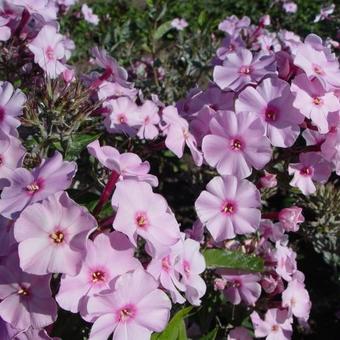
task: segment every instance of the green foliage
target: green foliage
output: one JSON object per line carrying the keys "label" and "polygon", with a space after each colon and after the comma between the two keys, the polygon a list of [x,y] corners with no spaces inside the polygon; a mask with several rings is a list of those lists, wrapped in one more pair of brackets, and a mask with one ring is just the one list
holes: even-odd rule
{"label": "green foliage", "polygon": [[206,249],[203,253],[205,258],[207,267],[211,269],[220,268],[225,268],[243,270],[247,271],[262,272],[264,266],[263,259],[253,255],[248,255],[239,251],[231,251],[223,249]]}

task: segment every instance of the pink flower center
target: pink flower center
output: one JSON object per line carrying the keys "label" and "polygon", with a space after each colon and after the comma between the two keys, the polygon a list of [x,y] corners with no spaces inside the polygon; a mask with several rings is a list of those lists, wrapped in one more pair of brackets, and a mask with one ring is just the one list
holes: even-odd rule
{"label": "pink flower center", "polygon": [[20,287],[20,288],[17,292],[18,295],[23,296],[27,296],[29,295],[29,291],[28,289],[24,287]]}
{"label": "pink flower center", "polygon": [[55,59],[54,50],[51,46],[48,46],[45,53],[46,53],[46,56],[49,61],[53,60]]}
{"label": "pink flower center", "polygon": [[63,232],[59,230],[58,230],[48,236],[53,240],[56,245],[61,244],[64,240],[65,236]]}
{"label": "pink flower center", "polygon": [[0,155],[0,165],[1,167],[4,163],[3,157],[4,156]]}
{"label": "pink flower center", "polygon": [[147,227],[149,223],[146,213],[142,212],[138,212],[136,215],[135,220],[137,226],[141,228],[143,228]]}
{"label": "pink flower center", "polygon": [[271,122],[273,122],[277,120],[278,118],[278,112],[277,108],[268,106],[265,113],[265,120]]}
{"label": "pink flower center", "polygon": [[162,268],[165,272],[169,272],[171,265],[169,256],[167,256],[163,258],[162,261]]}
{"label": "pink flower center", "polygon": [[252,69],[250,65],[242,65],[239,70],[239,73],[245,75],[249,75],[252,71]]}
{"label": "pink flower center", "polygon": [[117,312],[117,321],[120,322],[127,322],[135,317],[137,311],[136,310],[135,306],[131,304],[128,304],[123,307]]}
{"label": "pink flower center", "polygon": [[318,65],[315,65],[314,63],[313,68],[314,72],[319,75],[324,75],[324,72],[322,68]]}
{"label": "pink flower center", "polygon": [[237,288],[241,287],[241,282],[239,280],[235,280],[233,283],[233,287]]}
{"label": "pink flower center", "polygon": [[322,105],[323,101],[322,99],[318,97],[314,97],[313,100],[313,104],[317,106]]}
{"label": "pink flower center", "polygon": [[232,139],[230,142],[231,149],[234,151],[239,151],[243,149],[243,144],[240,139],[234,138],[236,139]]}
{"label": "pink flower center", "polygon": [[191,269],[190,263],[186,260],[184,260],[183,263],[183,269],[187,277],[189,277]]}
{"label": "pink flower center", "polygon": [[276,323],[274,326],[273,324],[271,328],[272,332],[277,332],[279,329],[279,327]]}
{"label": "pink flower center", "polygon": [[313,173],[313,168],[311,167],[306,167],[308,166],[304,167],[300,170],[300,174],[303,176],[311,176]]}
{"label": "pink flower center", "polygon": [[235,213],[236,208],[234,203],[229,201],[225,202],[224,202],[221,209],[221,212],[225,214],[226,215],[231,215]]}
{"label": "pink flower center", "polygon": [[4,119],[5,115],[5,111],[3,107],[0,107],[0,124]]}
{"label": "pink flower center", "polygon": [[93,283],[102,282],[105,280],[105,273],[103,271],[99,270],[98,270],[94,272],[93,272],[91,276],[92,280]]}
{"label": "pink flower center", "polygon": [[30,184],[26,186],[26,191],[29,195],[33,195],[37,192],[42,189],[43,184],[43,180],[42,179],[38,179],[38,180],[33,182]]}
{"label": "pink flower center", "polygon": [[117,119],[120,124],[126,124],[127,122],[127,118],[125,114],[121,113],[122,114],[118,114]]}
{"label": "pink flower center", "polygon": [[148,116],[146,116],[144,120],[145,125],[146,124],[149,124],[150,122],[150,117]]}

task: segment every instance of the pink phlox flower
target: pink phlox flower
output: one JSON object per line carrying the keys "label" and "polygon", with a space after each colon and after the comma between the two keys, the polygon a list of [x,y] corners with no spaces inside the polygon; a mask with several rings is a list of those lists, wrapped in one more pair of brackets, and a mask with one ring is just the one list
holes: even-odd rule
{"label": "pink phlox flower", "polygon": [[193,224],[191,229],[185,229],[184,232],[187,238],[190,238],[199,242],[202,243],[204,242],[204,226],[202,223],[198,218]]}
{"label": "pink phlox flower", "polygon": [[93,157],[97,158],[102,165],[107,168],[119,174],[119,180],[130,179],[134,179],[139,181],[143,181],[147,182],[153,186],[158,186],[158,180],[156,176],[149,174],[150,168],[149,162],[145,161],[143,162],[138,155],[129,152],[120,154],[116,148],[109,146],[100,146],[99,141],[97,140],[88,144],[87,148],[89,152]]}
{"label": "pink phlox flower", "polygon": [[16,128],[21,124],[18,118],[22,113],[23,107],[26,101],[26,97],[22,91],[18,89],[14,91],[12,84],[8,82],[4,82],[0,81],[0,129],[7,134],[17,136]]}
{"label": "pink phlox flower", "polygon": [[307,153],[301,153],[299,157],[299,163],[293,163],[289,164],[288,171],[290,175],[294,175],[290,183],[291,186],[299,188],[304,195],[308,195],[313,194],[316,190],[313,180],[320,183],[326,183],[331,173],[331,168],[330,163],[323,158],[320,153],[314,152],[309,152]]}
{"label": "pink phlox flower", "polygon": [[5,133],[0,130],[0,190],[4,187],[9,185],[9,180],[13,172],[16,168],[21,167],[25,153],[25,149],[21,144],[20,140],[14,137],[6,135]]}
{"label": "pink phlox flower", "polygon": [[171,21],[171,26],[176,29],[180,31],[185,29],[188,25],[188,23],[185,19],[181,18],[176,18]]}
{"label": "pink phlox flower", "polygon": [[85,208],[81,207],[68,197],[67,192],[60,192],[39,203],[33,204],[25,209],[17,220],[14,226],[14,234],[15,238],[19,244],[18,250],[20,261],[20,267],[26,272],[38,275],[42,275],[50,273],[64,273],[70,275],[76,275],[80,269],[85,250],[85,241],[88,235],[97,225],[96,221]]}
{"label": "pink phlox flower", "polygon": [[153,139],[157,137],[159,133],[159,131],[156,125],[160,122],[160,118],[158,113],[159,109],[157,105],[152,101],[146,100],[143,104],[138,110],[138,125],[140,125],[137,135],[140,139]]}
{"label": "pink phlox flower", "polygon": [[116,99],[119,97],[124,96],[130,98],[134,103],[137,97],[138,91],[137,89],[123,86],[116,82],[103,81],[99,86],[98,89],[97,94],[98,92],[98,97],[100,100],[109,99]]}
{"label": "pink phlox flower", "polygon": [[202,191],[195,203],[196,212],[202,222],[207,228],[216,242],[234,238],[238,234],[245,234],[254,232],[259,226],[261,214],[259,208],[261,204],[260,201],[260,194],[255,185],[247,180],[239,180],[234,176],[229,175],[221,177],[215,177],[207,184],[206,191]]}
{"label": "pink phlox flower", "polygon": [[296,272],[297,268],[296,259],[296,253],[290,248],[281,244],[280,242],[276,242],[276,248],[273,254],[273,257],[277,264],[276,265],[276,273],[281,276],[284,280],[288,282],[292,280],[292,275]]}
{"label": "pink phlox flower", "polygon": [[57,319],[57,306],[52,296],[50,285],[51,275],[40,276],[28,274],[20,269],[17,254],[14,253],[7,257],[5,263],[0,266],[0,317],[7,322],[13,327],[20,330],[25,330],[32,326],[34,328],[41,328],[51,324]]}
{"label": "pink phlox flower", "polygon": [[64,44],[64,36],[57,32],[56,27],[49,25],[45,25],[40,31],[33,41],[27,45],[28,47],[34,55],[34,60],[47,74],[47,76],[53,79],[55,78],[64,71],[65,71],[66,67],[63,62],[63,60],[65,57],[66,50]]}
{"label": "pink phlox flower", "polygon": [[327,91],[324,87],[322,82],[317,77],[312,80],[309,80],[306,75],[302,74],[294,79],[291,89],[297,94],[293,105],[300,110],[301,113],[312,121],[318,128],[320,133],[327,133],[329,129],[328,117],[330,113],[340,110],[340,104],[339,100],[332,91]]}
{"label": "pink phlox flower", "polygon": [[253,56],[252,52],[244,48],[241,48],[236,51],[228,55],[223,62],[223,65],[218,65],[214,67],[213,78],[217,85],[222,89],[230,89],[236,91],[248,84],[255,84],[261,80],[265,76],[277,74],[276,73],[275,57],[271,56],[259,54]]}
{"label": "pink phlox flower", "polygon": [[172,246],[180,240],[179,226],[174,216],[170,211],[166,200],[159,194],[153,193],[150,184],[143,182],[137,182],[133,180],[125,180],[117,183],[115,191],[112,198],[112,206],[117,209],[116,217],[113,223],[113,228],[127,235],[134,246],[137,246],[137,236],[141,237],[147,241],[151,253],[160,256],[167,252],[171,246]]}
{"label": "pink phlox flower", "polygon": [[259,229],[262,237],[268,239],[273,242],[285,240],[284,230],[282,224],[280,223],[274,223],[270,220],[265,219],[267,220],[261,220],[260,226]]}
{"label": "pink phlox flower", "polygon": [[81,11],[84,17],[85,21],[86,21],[96,26],[97,26],[99,22],[99,16],[93,13],[93,9],[88,6],[87,4],[83,4],[81,8]]}
{"label": "pink phlox flower", "polygon": [[0,213],[7,218],[11,218],[15,217],[28,205],[42,200],[55,193],[66,189],[70,186],[77,168],[76,162],[63,161],[62,155],[58,152],[56,152],[50,159],[44,159],[38,167],[34,168],[31,172],[24,168],[18,168],[14,170],[9,181],[10,181],[10,185],[4,188],[1,194],[0,205]]}
{"label": "pink phlox flower", "polygon": [[277,175],[275,174],[270,173],[265,170],[264,169],[264,174],[260,179],[259,181],[261,188],[275,188],[277,185]]}
{"label": "pink phlox flower", "polygon": [[321,145],[321,151],[322,155],[324,158],[332,163],[333,167],[336,172],[336,174],[340,176],[340,128],[339,128],[334,132],[332,132],[327,134],[325,142]]}
{"label": "pink phlox flower", "polygon": [[243,327],[236,327],[230,331],[228,335],[227,340],[252,340],[252,336],[250,334],[249,330]]}
{"label": "pink phlox flower", "polygon": [[293,105],[294,97],[290,90],[289,84],[282,79],[269,77],[264,80],[255,88],[248,86],[241,92],[235,103],[236,112],[253,112],[257,114],[265,126],[266,133],[273,146],[284,147],[292,146],[296,140],[300,132],[299,124],[303,122],[304,118],[298,110]]}
{"label": "pink phlox flower", "polygon": [[197,306],[201,304],[201,297],[205,294],[206,290],[206,285],[204,280],[200,276],[206,268],[204,256],[200,252],[200,243],[192,239],[187,239],[183,241],[182,246],[179,251],[180,260],[175,264],[175,268],[181,275],[181,282],[185,287],[185,296],[188,301],[193,305]]}
{"label": "pink phlox flower", "polygon": [[287,1],[289,2],[284,2],[283,5],[283,9],[284,9],[286,13],[296,13],[298,9],[298,7],[296,3],[292,1]]}
{"label": "pink phlox flower", "polygon": [[260,275],[258,274],[246,273],[241,271],[224,269],[217,271],[226,282],[226,286],[224,290],[224,293],[227,298],[232,304],[237,305],[241,303],[241,301],[248,305],[255,305],[256,301],[257,301],[261,294]]}
{"label": "pink phlox flower", "polygon": [[278,32],[278,36],[284,46],[289,48],[293,55],[297,54],[296,53],[297,48],[301,45],[301,37],[293,32],[291,31],[285,30],[281,30]]}
{"label": "pink phlox flower", "polygon": [[10,19],[9,18],[1,17],[0,18],[0,41],[6,41],[10,39],[11,35],[11,29],[7,26],[5,26],[9,23]]}
{"label": "pink phlox flower", "polygon": [[329,18],[333,13],[335,9],[335,4],[332,3],[332,4],[325,6],[321,7],[320,12],[316,17],[315,16],[314,23],[316,23],[322,21]]}
{"label": "pink phlox flower", "polygon": [[245,48],[245,44],[243,40],[242,40],[240,36],[231,37],[228,33],[225,38],[222,39],[221,45],[216,51],[216,55],[218,59],[222,61],[226,59],[227,56],[231,53],[236,51],[241,48]]}
{"label": "pink phlox flower", "polygon": [[85,299],[101,292],[108,290],[113,289],[114,285],[114,279],[123,274],[141,267],[140,261],[133,257],[134,248],[125,235],[115,231],[108,234],[99,234],[93,241],[88,240],[86,247],[86,255],[83,261],[80,272],[75,276],[63,275],[61,282],[59,291],[55,299],[63,309],[76,313],[80,311],[82,315],[86,315],[86,308],[82,308],[82,302],[86,303]]}
{"label": "pink phlox flower", "polygon": [[203,138],[202,147],[204,158],[209,165],[215,167],[221,175],[234,175],[241,179],[247,177],[252,173],[252,167],[258,170],[262,169],[271,159],[272,152],[268,138],[264,135],[265,129],[259,117],[253,113],[243,112],[236,114],[230,111],[219,111],[214,118],[212,118],[209,125],[211,133]]}
{"label": "pink phlox flower", "polygon": [[14,234],[13,229],[14,221],[6,218],[0,215],[0,257],[9,255],[9,253],[15,249],[16,249],[17,243],[14,237]]}
{"label": "pink phlox flower", "polygon": [[57,8],[54,2],[52,2],[48,0],[10,0],[11,5],[14,5],[20,7],[24,7],[31,15],[33,14],[37,14],[41,16],[46,22],[53,21],[57,19]]}
{"label": "pink phlox flower", "polygon": [[235,36],[239,35],[242,29],[247,29],[250,25],[251,21],[249,17],[245,16],[240,19],[237,16],[233,15],[229,17],[228,17],[224,20],[218,25],[218,29],[224,32],[229,34],[231,36]]}
{"label": "pink phlox flower", "polygon": [[293,280],[289,282],[287,288],[282,294],[282,303],[283,307],[287,307],[292,314],[296,317],[301,318],[305,320],[308,320],[311,307],[311,303],[308,292],[305,288],[304,284],[298,281],[293,279]]}
{"label": "pink phlox flower", "polygon": [[109,338],[112,333],[115,339],[130,339],[149,340],[152,332],[161,332],[167,324],[170,316],[171,302],[165,293],[158,288],[158,284],[154,278],[142,269],[139,269],[131,273],[124,274],[117,280],[114,292],[107,294],[93,296],[89,300],[87,308],[89,313],[97,317],[91,329],[89,340],[101,340]]}
{"label": "pink phlox flower", "polygon": [[282,209],[279,213],[279,220],[284,229],[288,232],[294,232],[298,231],[299,227],[299,225],[305,221],[304,217],[302,214],[302,208],[301,208],[297,206],[293,206],[291,207]]}
{"label": "pink phlox flower", "polygon": [[189,130],[189,125],[188,121],[183,118],[179,116],[177,109],[173,106],[167,106],[163,111],[162,115],[162,119],[166,125],[160,127],[166,135],[165,144],[169,150],[171,150],[177,157],[181,158],[183,157],[184,149],[185,145],[187,145],[190,151],[194,161],[196,165],[201,166],[203,162],[202,152],[198,150],[197,146],[197,142],[194,136]]}
{"label": "pink phlox flower", "polygon": [[275,308],[271,308],[266,313],[263,321],[255,310],[250,316],[255,330],[255,337],[260,338],[264,337],[268,340],[290,340],[292,335],[292,318],[289,317],[287,310],[283,310]]}

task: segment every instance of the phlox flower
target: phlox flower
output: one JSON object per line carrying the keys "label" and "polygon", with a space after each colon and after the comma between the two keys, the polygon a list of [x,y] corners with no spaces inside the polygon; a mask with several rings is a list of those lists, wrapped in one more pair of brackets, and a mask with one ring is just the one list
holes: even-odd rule
{"label": "phlox flower", "polygon": [[20,261],[20,267],[25,271],[29,273],[40,275],[51,273],[63,273],[71,275],[75,275],[79,272],[85,249],[85,241],[90,231],[96,227],[97,223],[85,208],[81,207],[68,197],[67,192],[59,192],[41,202],[33,204],[25,209],[17,220],[14,227],[14,234],[15,238],[19,244],[18,250]]}
{"label": "phlox flower", "polygon": [[7,219],[0,215],[0,256],[6,256],[15,248],[16,250],[16,248],[17,243],[14,237],[13,227],[14,223],[14,221],[9,219]]}
{"label": "phlox flower", "polygon": [[47,74],[47,76],[53,79],[58,77],[58,75],[65,71],[66,67],[63,62],[63,58],[65,57],[66,51],[64,44],[64,36],[57,32],[56,27],[49,25],[45,25],[40,31],[33,41],[27,45],[30,50],[31,50],[34,55],[34,60]]}
{"label": "phlox flower", "polygon": [[261,220],[260,227],[260,232],[261,236],[272,241],[273,242],[280,241],[284,239],[284,230],[281,224],[282,223],[276,223],[274,224],[271,220],[263,219],[265,220]]}
{"label": "phlox flower", "polygon": [[25,150],[21,143],[17,138],[9,136],[4,133],[0,129],[0,190],[9,183],[9,179],[14,169],[21,166],[25,152]]}
{"label": "phlox flower", "polygon": [[289,2],[284,2],[283,5],[283,9],[284,9],[286,13],[296,13],[298,9],[298,7],[296,3],[292,1],[287,1]]}
{"label": "phlox flower", "polygon": [[243,327],[236,327],[230,331],[228,335],[227,340],[252,340],[249,330]]}
{"label": "phlox flower", "polygon": [[276,242],[276,248],[273,255],[274,259],[275,260],[277,264],[275,269],[277,274],[282,277],[285,281],[289,281],[288,282],[292,280],[292,276],[296,273],[297,269],[296,258],[296,253],[290,248],[286,246],[280,244],[280,242]]}
{"label": "phlox flower", "polygon": [[89,340],[100,340],[107,339],[114,332],[113,339],[130,339],[149,340],[152,332],[161,332],[165,327],[169,319],[171,306],[171,302],[165,293],[158,288],[158,284],[154,278],[142,269],[137,269],[136,271],[122,275],[117,281],[115,287],[115,291],[112,293],[90,297],[87,308],[89,313],[95,315],[97,318],[92,327]]}
{"label": "phlox flower", "polygon": [[321,133],[327,133],[329,130],[329,125],[328,118],[330,113],[340,110],[340,104],[339,100],[332,91],[326,91],[322,83],[316,78],[309,80],[306,75],[302,74],[294,79],[291,89],[297,94],[293,104],[296,108],[298,108],[303,115],[312,120],[312,121],[318,128]]}
{"label": "phlox flower", "polygon": [[96,26],[99,22],[99,17],[95,14],[93,12],[92,8],[90,8],[87,4],[83,4],[81,8],[81,11],[84,17],[85,21],[86,21]]}
{"label": "phlox flower", "polygon": [[205,294],[206,290],[206,285],[204,280],[199,276],[206,268],[204,256],[200,252],[200,243],[194,240],[190,239],[185,239],[183,243],[179,253],[180,259],[175,265],[176,270],[180,273],[182,278],[180,282],[185,285],[185,296],[188,301],[193,305],[197,306],[201,304],[201,297]]}
{"label": "phlox flower", "polygon": [[251,83],[256,83],[262,79],[266,75],[271,75],[276,74],[275,59],[273,56],[265,56],[258,54],[254,57],[251,51],[244,48],[241,48],[236,51],[227,55],[222,65],[218,65],[214,67],[213,78],[216,84],[222,89],[230,89],[236,91],[240,89],[244,86]]}
{"label": "phlox flower", "polygon": [[42,276],[32,275],[22,271],[19,267],[17,255],[13,253],[6,259],[5,263],[0,266],[0,317],[5,321],[11,324],[11,326],[20,330],[25,330],[32,326],[34,328],[41,328],[51,324],[57,319],[57,306],[52,296],[50,285],[51,275],[46,275]]}
{"label": "phlox flower", "polygon": [[314,181],[321,183],[325,183],[328,179],[331,173],[330,163],[325,160],[319,153],[315,152],[309,152],[307,153],[301,153],[299,157],[299,163],[293,163],[289,164],[288,171],[290,175],[294,175],[289,185],[299,188],[304,195],[308,195],[312,194],[317,190],[313,182]]}
{"label": "phlox flower", "polygon": [[206,191],[202,191],[195,203],[195,207],[199,218],[206,226],[216,242],[234,238],[236,234],[242,234],[251,233],[255,231],[259,225],[261,216],[260,210],[256,209],[260,207],[260,195],[254,184],[246,180],[239,180],[234,176],[215,177],[207,184]]}
{"label": "phlox flower", "polygon": [[302,214],[302,208],[301,208],[297,206],[293,206],[291,207],[282,209],[279,213],[279,220],[284,229],[288,232],[294,232],[298,231],[299,227],[299,224],[303,223],[305,220],[303,215]]}
{"label": "phlox flower", "polygon": [[10,19],[2,17],[0,17],[0,41],[8,41],[11,36],[11,29],[7,26],[6,25],[10,20]]}
{"label": "phlox flower", "polygon": [[297,280],[293,280],[288,283],[288,287],[286,289],[282,294],[282,303],[283,307],[287,307],[294,316],[306,320],[308,320],[311,307],[311,303],[308,292],[305,288],[303,283],[301,283]]}
{"label": "phlox flower", "polygon": [[180,239],[179,227],[175,217],[169,210],[166,200],[160,195],[152,192],[152,188],[148,183],[142,182],[137,182],[133,180],[125,180],[117,183],[115,191],[112,198],[112,206],[118,209],[113,224],[114,229],[127,235],[134,246],[137,244],[137,235],[146,240],[152,254],[156,254],[161,255],[168,251],[168,248],[175,244]]}
{"label": "phlox flower", "polygon": [[302,69],[310,79],[316,78],[320,80],[323,84],[327,90],[336,87],[340,86],[339,74],[340,76],[339,64],[338,60],[331,55],[328,51],[324,49],[320,49],[318,45],[315,45],[315,40],[320,38],[314,35],[310,35],[306,37],[305,42],[298,47],[296,51],[296,55],[294,59],[294,64]]}
{"label": "phlox flower", "polygon": [[118,97],[120,98],[108,100],[104,103],[104,107],[108,108],[109,114],[105,119],[104,123],[110,133],[124,133],[131,136],[136,134],[136,129],[138,125],[138,107],[130,98],[126,97]]}
{"label": "phlox flower", "polygon": [[250,86],[245,88],[240,94],[235,103],[236,112],[242,112],[244,111],[256,113],[261,119],[266,129],[266,134],[270,140],[273,146],[284,147],[288,147],[294,144],[300,132],[299,124],[302,123],[304,118],[297,109],[293,107],[294,97],[290,90],[289,84],[283,80],[271,77],[264,80],[255,88]]}
{"label": "phlox flower", "polygon": [[235,36],[239,35],[240,31],[245,28],[250,27],[249,26],[251,22],[249,17],[245,16],[240,19],[237,16],[233,15],[229,17],[228,17],[224,20],[218,25],[218,29],[224,32],[229,34],[231,36]]}
{"label": "phlox flower", "polygon": [[7,134],[17,135],[16,128],[21,124],[17,117],[22,115],[23,106],[26,101],[26,97],[20,89],[14,90],[12,84],[8,82],[4,82],[0,81],[0,129]]}
{"label": "phlox flower", "polygon": [[197,142],[194,136],[190,133],[189,128],[189,123],[183,118],[179,116],[176,106],[169,106],[163,109],[162,118],[166,125],[165,127],[161,127],[166,135],[165,144],[169,150],[171,150],[176,156],[180,158],[183,156],[185,144],[188,146],[194,161],[197,166],[202,165],[203,160],[202,153],[198,150],[197,146]]}
{"label": "phlox flower", "polygon": [[157,137],[159,133],[159,129],[155,126],[159,123],[160,119],[158,112],[159,110],[158,106],[152,101],[148,100],[143,103],[143,104],[138,110],[138,125],[140,125],[137,135],[140,139],[153,139]]}
{"label": "phlox flower", "polygon": [[331,5],[325,6],[320,9],[320,13],[315,17],[314,22],[315,23],[322,21],[328,18],[329,18],[330,15],[333,14],[333,13],[335,9],[335,4],[332,3]]}
{"label": "phlox flower", "polygon": [[171,26],[176,29],[180,31],[185,29],[188,25],[188,23],[185,19],[181,18],[176,18],[171,21]]}
{"label": "phlox flower", "polygon": [[336,174],[340,176],[340,129],[336,129],[336,131],[334,132],[328,133],[328,134],[325,141],[321,146],[321,151],[322,155],[324,158],[332,163],[336,172]]}
{"label": "phlox flower", "polygon": [[223,40],[222,39],[221,45],[216,51],[216,57],[222,61],[225,60],[228,55],[229,54],[233,52],[234,52],[240,48],[244,48],[245,44],[241,38],[242,37],[237,36],[233,37],[228,34],[227,35]]}
{"label": "phlox flower", "polygon": [[260,278],[259,274],[246,273],[236,270],[222,269],[218,271],[218,272],[226,283],[224,291],[225,295],[232,304],[237,305],[243,301],[245,304],[254,306],[261,294],[261,285],[259,284]]}
{"label": "phlox flower", "polygon": [[47,22],[56,20],[57,16],[57,9],[54,3],[48,0],[11,0],[9,4],[14,5],[19,7],[23,7],[31,14],[37,14],[41,16]]}
{"label": "phlox flower", "polygon": [[89,240],[86,245],[86,254],[82,264],[80,272],[75,276],[63,275],[59,291],[56,297],[58,304],[64,309],[76,313],[81,310],[81,314],[86,314],[82,307],[81,303],[86,297],[90,297],[103,291],[113,289],[114,282],[113,280],[124,273],[134,270],[142,266],[137,259],[133,257],[134,248],[125,235],[118,232],[113,232],[109,234],[99,234],[93,241]]}
{"label": "phlox flower", "polygon": [[202,149],[206,162],[211,166],[216,167],[218,172],[222,175],[234,175],[240,178],[248,177],[252,171],[252,167],[258,170],[264,167],[270,161],[272,152],[268,138],[264,135],[265,129],[260,119],[253,113],[242,112],[237,114],[230,111],[221,111],[213,118],[212,118],[209,125],[211,133],[203,138]]}
{"label": "phlox flower", "polygon": [[264,173],[264,175],[260,178],[259,183],[262,189],[263,188],[273,188],[277,186],[277,175],[275,174],[270,173],[265,170]]}
{"label": "phlox flower", "polygon": [[145,161],[143,162],[138,155],[129,152],[120,154],[116,148],[109,146],[100,146],[99,141],[97,140],[88,144],[87,148],[90,154],[99,160],[100,163],[105,167],[111,170],[116,172],[119,176],[119,180],[130,179],[147,182],[153,186],[158,186],[158,180],[156,176],[149,174],[150,168],[149,162]]}
{"label": "phlox flower", "polygon": [[99,85],[97,90],[98,98],[98,99],[102,100],[107,99],[112,99],[123,96],[130,98],[133,101],[135,101],[137,97],[138,91],[136,88],[132,88],[123,86],[121,85],[117,82],[110,82],[105,80]]}
{"label": "phlox flower", "polygon": [[250,316],[255,330],[255,337],[264,337],[268,340],[287,340],[291,339],[292,331],[292,319],[288,317],[287,310],[281,310],[276,308],[272,308],[266,312],[264,321],[261,319],[257,312],[254,311]]}
{"label": "phlox flower", "polygon": [[62,156],[59,152],[56,152],[52,158],[44,159],[38,167],[34,168],[31,172],[24,168],[18,168],[14,170],[9,181],[10,181],[10,185],[4,188],[1,194],[0,205],[0,214],[8,218],[13,218],[28,205],[40,201],[57,192],[68,188],[71,183],[77,167],[76,163],[74,162],[63,161]]}

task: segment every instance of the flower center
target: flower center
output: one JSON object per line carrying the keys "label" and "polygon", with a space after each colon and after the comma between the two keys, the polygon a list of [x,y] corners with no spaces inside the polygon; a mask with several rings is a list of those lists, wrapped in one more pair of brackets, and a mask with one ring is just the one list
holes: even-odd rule
{"label": "flower center", "polygon": [[191,268],[190,263],[186,260],[184,260],[183,263],[183,269],[187,277],[190,275]]}
{"label": "flower center", "polygon": [[313,104],[317,106],[321,105],[323,103],[322,99],[318,97],[314,97],[313,100]]}
{"label": "flower center", "polygon": [[140,212],[136,214],[135,221],[138,227],[143,228],[144,228],[149,224],[148,219],[146,213],[142,212]]}
{"label": "flower center", "polygon": [[231,149],[234,151],[238,151],[242,150],[243,146],[243,143],[238,139],[232,139],[230,143]]}
{"label": "flower center", "polygon": [[277,120],[278,118],[278,110],[276,108],[272,107],[268,107],[266,110],[265,115],[265,120],[271,122],[273,122]]}
{"label": "flower center", "polygon": [[40,190],[40,185],[36,181],[26,186],[26,191],[31,195],[32,195],[34,194]]}
{"label": "flower center", "polygon": [[126,322],[135,317],[136,313],[136,309],[133,305],[129,304],[120,309],[117,314],[117,318],[119,322]]}
{"label": "flower center", "polygon": [[304,167],[300,170],[300,174],[303,176],[311,176],[313,172],[313,169],[310,167],[306,167],[308,166]]}
{"label": "flower center", "polygon": [[121,124],[125,124],[127,123],[127,119],[126,115],[125,115],[122,113],[118,115],[117,118],[119,123]]}
{"label": "flower center", "polygon": [[4,164],[3,157],[4,156],[0,155],[0,166],[2,166]]}
{"label": "flower center", "polygon": [[162,269],[167,272],[169,272],[171,266],[170,261],[170,260],[169,256],[167,256],[163,258],[162,261]]}
{"label": "flower center", "polygon": [[233,287],[237,288],[241,287],[241,282],[239,280],[235,280],[233,283]]}
{"label": "flower center", "polygon": [[55,242],[53,243],[59,244],[63,242],[64,240],[64,233],[61,231],[57,231],[55,232],[51,234],[50,233],[50,238]]}
{"label": "flower center", "polygon": [[46,56],[49,61],[54,60],[55,56],[54,55],[54,49],[50,46],[48,46],[46,50]]}
{"label": "flower center", "polygon": [[20,287],[20,288],[17,292],[18,295],[23,296],[27,296],[29,295],[29,291],[28,289],[24,287]]}
{"label": "flower center", "polygon": [[94,272],[93,272],[91,276],[92,276],[92,282],[97,283],[95,282],[101,281],[101,282],[105,280],[105,273],[102,271],[98,270]]}
{"label": "flower center", "polygon": [[313,69],[316,74],[320,75],[324,75],[324,72],[322,68],[318,65],[313,65]]}
{"label": "flower center", "polygon": [[231,202],[226,202],[222,205],[221,212],[227,215],[231,215],[231,214],[235,213],[235,204]]}
{"label": "flower center", "polygon": [[276,323],[274,326],[273,324],[271,329],[273,332],[277,332],[279,329],[279,327]]}
{"label": "flower center", "polygon": [[240,75],[241,74],[248,75],[252,72],[251,66],[249,65],[242,65],[239,70]]}

